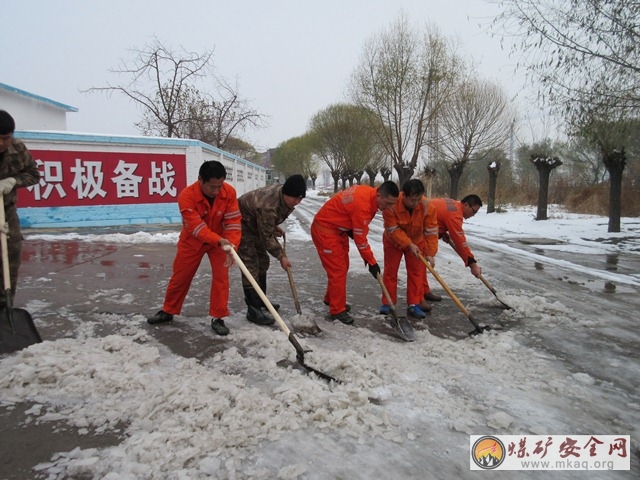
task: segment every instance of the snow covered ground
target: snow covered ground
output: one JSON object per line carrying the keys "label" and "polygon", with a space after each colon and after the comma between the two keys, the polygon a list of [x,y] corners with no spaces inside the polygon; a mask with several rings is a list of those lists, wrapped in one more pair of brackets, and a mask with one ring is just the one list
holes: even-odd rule
{"label": "snow covered ground", "polygon": [[[640,422],[640,331],[636,317],[640,301],[640,218],[623,218],[621,234],[608,234],[606,217],[569,214],[552,207],[547,221],[536,222],[534,208],[508,208],[506,213],[486,214],[484,209],[466,223],[469,244],[498,294],[513,310],[500,310],[493,295],[463,268],[461,261],[442,241],[435,268],[473,312],[481,311],[482,322],[502,327],[471,338],[465,334],[473,328],[460,312],[450,308],[443,330],[429,319],[417,328],[417,341],[407,344],[370,326],[383,320],[375,314],[380,294],[352,245],[349,290],[363,292],[349,297],[354,306],[355,327],[323,321],[326,309],[321,303],[325,279],[309,236],[308,225],[323,198],[312,192],[285,224],[291,257],[304,311],[315,314],[324,334],[299,340],[313,351],[306,354],[306,362],[343,381],[333,385],[295,368],[295,352],[281,331],[248,324],[238,308],[227,321],[232,331],[228,338],[205,337],[222,346],[210,355],[181,356],[158,339],[157,332],[174,326],[148,327],[142,314],[83,313],[70,304],[59,310],[74,326],[74,333],[0,358],[0,406],[8,409],[28,404],[25,425],[59,421],[83,436],[115,433],[119,442],[111,446],[60,451],[34,469],[34,478],[157,479],[428,479],[475,478],[482,475],[498,478],[638,478],[640,466],[636,429]],[[474,435],[631,435],[631,471],[602,471],[595,474],[567,471],[522,471],[479,473],[470,470],[469,437]],[[178,234],[142,232],[127,234],[70,234],[29,232],[27,242],[155,243],[174,245]],[[377,258],[382,261],[380,213],[371,225],[370,241]],[[200,338],[205,319],[181,323],[177,335]],[[48,306],[35,297],[24,304],[35,318]],[[121,303],[137,301],[119,292],[112,297]],[[434,320],[447,303],[434,305]],[[99,333],[107,322],[112,330],[107,336]],[[154,301],[159,306],[164,292],[160,287]],[[46,275],[26,280],[47,283]],[[207,278],[200,285],[206,300]],[[431,289],[443,293],[434,279]],[[100,295],[111,295],[107,285]]]}

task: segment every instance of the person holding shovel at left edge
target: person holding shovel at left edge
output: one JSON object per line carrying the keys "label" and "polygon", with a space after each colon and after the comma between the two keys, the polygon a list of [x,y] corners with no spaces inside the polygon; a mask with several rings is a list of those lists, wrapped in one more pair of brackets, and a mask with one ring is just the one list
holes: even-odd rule
{"label": "person holding shovel at left edge", "polygon": [[[21,260],[22,242],[22,236],[16,204],[17,194],[17,188],[26,187],[38,183],[40,178],[39,170],[29,151],[23,142],[13,137],[15,129],[15,121],[8,112],[0,109],[0,192],[4,200],[5,217],[6,225],[0,225],[7,237],[9,271],[11,284],[10,291],[11,297],[9,305],[13,304]],[[3,285],[0,291],[0,308],[4,308],[7,303],[5,296],[8,286]]]}

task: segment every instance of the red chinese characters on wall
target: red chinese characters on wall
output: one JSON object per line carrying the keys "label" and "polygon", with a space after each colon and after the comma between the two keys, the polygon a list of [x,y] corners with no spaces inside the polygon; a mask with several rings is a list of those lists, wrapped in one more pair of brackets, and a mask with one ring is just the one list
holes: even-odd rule
{"label": "red chinese characters on wall", "polygon": [[176,203],[178,193],[186,186],[186,156],[182,154],[163,154],[106,152],[46,151],[31,150],[32,156],[38,166],[41,176],[40,182],[30,187],[19,189],[19,206],[24,207],[50,207],[156,203]]}

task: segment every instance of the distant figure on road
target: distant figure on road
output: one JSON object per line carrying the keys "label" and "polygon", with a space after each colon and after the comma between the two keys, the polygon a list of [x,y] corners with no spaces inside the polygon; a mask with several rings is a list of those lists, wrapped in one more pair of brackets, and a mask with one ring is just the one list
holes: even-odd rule
{"label": "distant figure on road", "polygon": [[15,122],[12,116],[4,110],[0,110],[0,193],[4,197],[5,225],[0,225],[7,237],[9,272],[11,286],[4,285],[4,279],[0,276],[2,287],[0,294],[0,309],[7,305],[6,290],[10,289],[11,296],[9,305],[13,305],[13,298],[16,292],[19,270],[21,262],[22,242],[22,236],[16,203],[17,197],[17,189],[37,184],[40,178],[39,170],[29,151],[22,141],[12,137],[15,130]]}
{"label": "distant figure on road", "polygon": [[347,275],[349,267],[349,238],[353,238],[360,254],[373,277],[376,278],[381,271],[368,242],[369,224],[378,210],[385,211],[397,202],[399,194],[398,186],[393,181],[386,181],[376,189],[367,185],[356,185],[336,194],[323,205],[314,217],[311,228],[312,239],[328,278],[328,282],[324,298],[324,302],[329,308],[331,318],[346,324],[352,324],[354,320],[349,314],[350,306],[346,304]]}
{"label": "distant figure on road", "polygon": [[223,247],[227,246],[238,247],[241,239],[241,216],[235,189],[225,181],[226,177],[225,167],[219,161],[206,161],[200,166],[198,180],[184,189],[178,196],[178,206],[184,221],[177,246],[177,253],[173,263],[173,272],[167,288],[163,308],[153,316],[148,318],[148,324],[158,324],[172,321],[174,315],[179,314],[193,279],[204,255],[208,256],[212,271],[212,280],[210,290],[209,314],[212,318],[211,327],[219,335],[227,335],[229,331],[222,318],[228,316],[229,283],[228,268],[234,263],[232,254],[224,252]]}
{"label": "distant figure on road", "polygon": [[[423,183],[418,179],[411,179],[403,184],[401,193],[395,205],[383,212],[384,224],[383,242],[384,254],[384,262],[383,279],[392,302],[397,304],[398,271],[402,257],[404,256],[407,274],[407,315],[423,320],[431,307],[424,298],[425,293],[423,281],[426,268],[418,254],[424,255],[431,265],[435,265],[434,257],[438,247],[438,222],[435,208],[424,195],[425,189]],[[390,313],[390,306],[383,294],[380,313],[386,315]]]}
{"label": "distant figure on road", "polygon": [[[267,274],[270,264],[269,254],[278,260],[282,268],[286,270],[291,267],[291,263],[284,253],[283,248],[277,238],[283,236],[284,232],[279,226],[294,210],[297,205],[305,198],[307,187],[305,178],[301,175],[296,174],[289,177],[284,184],[276,184],[256,189],[246,193],[239,198],[239,204],[242,217],[242,237],[238,253],[240,258],[258,284],[261,290],[266,294],[267,290]],[[243,274],[242,279],[245,301],[248,307],[246,319],[260,325],[270,325],[276,321],[268,312],[262,300],[247,278]],[[276,309],[280,306],[273,304]]]}
{"label": "distant figure on road", "polygon": [[452,246],[475,277],[479,277],[482,273],[481,269],[467,244],[465,235],[462,224],[464,220],[473,217],[482,206],[482,202],[479,196],[473,194],[465,196],[461,201],[454,200],[449,198],[442,198],[430,199],[436,208],[438,221],[439,237]]}

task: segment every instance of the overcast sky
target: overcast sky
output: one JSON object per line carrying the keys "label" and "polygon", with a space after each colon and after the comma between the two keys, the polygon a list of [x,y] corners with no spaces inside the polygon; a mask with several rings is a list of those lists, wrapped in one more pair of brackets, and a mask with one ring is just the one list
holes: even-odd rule
{"label": "overcast sky", "polygon": [[518,93],[523,83],[521,74],[514,76],[514,62],[500,47],[499,40],[486,34],[486,26],[498,10],[484,0],[458,0],[451,2],[416,0],[326,0],[314,2],[297,0],[186,0],[179,2],[164,0],[113,0],[106,2],[83,0],[34,0],[4,3],[2,13],[3,25],[0,35],[5,46],[0,71],[0,82],[78,108],[79,112],[68,114],[68,131],[125,134],[140,134],[133,124],[140,119],[140,111],[132,102],[119,95],[85,94],[81,90],[118,82],[119,77],[108,71],[124,59],[132,58],[131,49],[144,47],[155,36],[167,46],[200,53],[207,49],[214,49],[214,63],[218,73],[238,83],[241,96],[251,101],[255,109],[268,116],[269,127],[246,135],[260,150],[277,146],[280,142],[304,133],[313,114],[335,102],[344,101],[348,79],[358,63],[365,41],[391,24],[404,10],[415,25],[436,24],[445,35],[459,40],[461,53],[474,61],[483,77],[501,82],[510,94]]}

